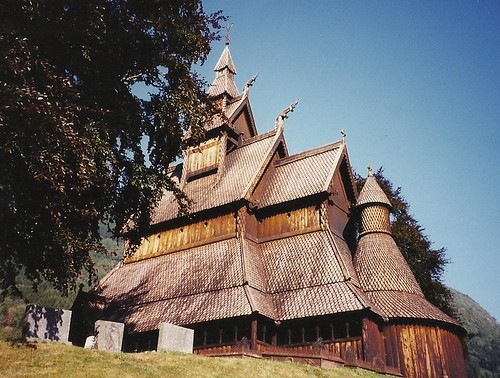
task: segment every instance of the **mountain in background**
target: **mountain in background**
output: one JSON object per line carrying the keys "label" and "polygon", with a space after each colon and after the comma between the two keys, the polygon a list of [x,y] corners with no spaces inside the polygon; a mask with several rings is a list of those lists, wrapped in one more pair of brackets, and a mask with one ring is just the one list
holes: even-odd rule
{"label": "mountain in background", "polygon": [[[461,322],[468,331],[468,335],[464,341],[467,356],[466,360],[469,378],[484,377],[500,377],[500,323],[476,302],[468,296],[458,291],[451,289],[458,314]],[[63,298],[59,293],[46,283],[40,283],[37,293],[33,291],[29,282],[21,277],[19,281],[19,287],[25,296],[25,300],[8,296],[0,303],[0,340],[18,339],[21,335],[22,320],[26,303],[35,303],[43,306],[69,309],[73,303],[76,293]],[[116,256],[93,255],[99,279],[103,277],[108,271],[118,263],[122,247],[109,239],[107,248],[115,252]]]}
{"label": "mountain in background", "polygon": [[458,291],[451,289],[454,300],[454,304],[459,315],[459,319],[468,332],[467,338],[465,340],[468,373],[470,378],[481,377],[500,377],[500,325],[496,319],[492,316],[480,305],[470,297]]}

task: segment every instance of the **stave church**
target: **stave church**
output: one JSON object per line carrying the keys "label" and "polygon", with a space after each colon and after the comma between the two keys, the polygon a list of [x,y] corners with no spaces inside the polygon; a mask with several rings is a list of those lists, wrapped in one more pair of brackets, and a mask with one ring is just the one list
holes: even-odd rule
{"label": "stave church", "polygon": [[124,350],[132,352],[155,349],[160,324],[166,322],[194,329],[194,353],[212,356],[245,356],[294,361],[323,366],[357,366],[392,375],[408,377],[467,377],[461,340],[466,332],[459,323],[428,302],[392,236],[390,218],[391,203],[370,172],[362,190],[358,193],[353,178],[345,138],[327,145],[293,155],[289,155],[284,135],[284,123],[294,104],[280,113],[271,132],[258,133],[249,99],[251,80],[240,93],[235,82],[236,69],[227,43],[215,67],[215,78],[208,92],[223,114],[206,124],[206,135],[203,142],[186,150],[182,162],[167,171],[192,202],[189,216],[179,215],[177,202],[173,193],[166,192],[155,210],[149,234],[144,236],[138,249],[114,268],[88,293],[80,292],[72,309],[78,309],[82,329],[99,319],[125,323]]}

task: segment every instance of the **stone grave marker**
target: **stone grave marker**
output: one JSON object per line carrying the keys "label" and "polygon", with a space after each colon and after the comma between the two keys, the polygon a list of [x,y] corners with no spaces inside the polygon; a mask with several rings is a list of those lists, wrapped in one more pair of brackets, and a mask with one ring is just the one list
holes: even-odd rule
{"label": "stone grave marker", "polygon": [[96,337],[95,344],[94,348],[101,350],[116,352],[121,352],[124,332],[124,324],[116,322],[101,320],[95,321],[95,333]]}
{"label": "stone grave marker", "polygon": [[178,351],[186,353],[193,353],[194,330],[190,329],[167,323],[161,323],[159,329],[159,333],[157,351],[163,351],[167,350]]}
{"label": "stone grave marker", "polygon": [[72,312],[67,310],[40,306],[33,304],[31,304],[26,306],[23,328],[23,337],[27,340],[33,340],[54,341],[68,343],[69,334]]}

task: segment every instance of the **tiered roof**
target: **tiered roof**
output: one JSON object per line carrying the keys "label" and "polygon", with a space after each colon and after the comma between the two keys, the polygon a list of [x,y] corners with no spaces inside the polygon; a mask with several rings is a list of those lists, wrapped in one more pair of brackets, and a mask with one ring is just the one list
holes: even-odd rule
{"label": "tiered roof", "polygon": [[354,259],[354,264],[359,280],[362,289],[368,298],[380,308],[385,316],[390,319],[399,319],[404,318],[436,320],[457,325],[457,322],[427,301],[411,270],[401,252],[397,246],[390,232],[389,212],[391,205],[387,197],[378,184],[374,176],[369,175],[363,188],[360,193],[356,206],[360,214],[362,227]]}
{"label": "tiered roof", "polygon": [[[244,141],[242,145],[226,156],[222,167],[218,167],[220,174],[208,175],[186,183],[183,188],[184,192],[192,202],[191,212],[196,213],[201,211],[219,207],[239,200],[246,197],[251,183],[255,185],[261,171],[268,162],[277,146],[282,140],[282,134],[273,129],[269,132]],[[166,192],[153,215],[153,225],[176,218],[178,214],[178,206],[173,192]],[[182,163],[173,173],[175,180],[180,181],[182,168]]]}
{"label": "tiered roof", "polygon": [[[238,223],[238,231],[201,246],[195,246],[120,265],[106,276],[93,291],[107,304],[103,314],[109,319],[127,323],[131,332],[142,332],[156,329],[160,323],[190,324],[258,313],[276,321],[322,315],[370,310],[382,318],[424,318],[453,323],[455,322],[426,301],[419,286],[390,234],[388,215],[390,203],[373,176],[369,176],[358,198],[357,207],[368,214],[364,220],[368,231],[361,234],[354,260],[343,236],[330,231],[328,221],[322,220],[319,226],[304,233],[298,232],[260,240],[240,232],[243,227]],[[318,205],[333,195],[332,187],[335,175],[340,175],[344,186],[350,186],[350,203],[356,195],[344,140],[288,157],[282,126],[256,136],[246,91],[240,96],[234,83],[235,68],[227,44],[215,68],[217,76],[209,92],[214,97],[226,96],[225,116],[207,126],[209,130],[216,130],[224,122],[231,122],[244,110],[248,121],[243,127],[247,132],[247,138],[225,151],[215,171],[190,180],[186,179],[187,164],[180,164],[170,172],[192,202],[191,214],[199,219],[218,211],[235,214],[243,207],[268,214],[276,207],[284,204],[298,206],[305,203]],[[178,206],[173,193],[166,192],[153,214],[153,224],[158,229],[171,227],[178,218]]]}
{"label": "tiered roof", "polygon": [[[179,324],[187,324],[258,313],[274,320],[282,320],[371,309],[381,313],[360,290],[349,249],[345,241],[325,228],[311,233],[294,235],[261,243],[242,237],[236,237],[148,259],[125,264],[111,272],[100,284],[95,292],[114,306],[112,319],[128,323],[132,332],[142,332],[154,329],[163,321]],[[223,177],[218,179],[216,174],[187,182],[185,189],[189,197],[194,200],[193,213],[244,200],[251,191],[252,181],[256,184],[263,175],[265,166],[270,164],[281,138],[277,129],[249,140],[226,157]],[[301,199],[326,192],[345,149],[344,144],[340,142],[300,154],[275,160],[273,173],[267,185],[255,201],[263,207],[282,201]],[[155,214],[155,223],[176,218],[177,205],[169,192],[163,198]],[[281,168],[292,177],[308,178],[312,187],[307,190],[301,185],[287,187],[282,190],[277,190],[281,178]]]}

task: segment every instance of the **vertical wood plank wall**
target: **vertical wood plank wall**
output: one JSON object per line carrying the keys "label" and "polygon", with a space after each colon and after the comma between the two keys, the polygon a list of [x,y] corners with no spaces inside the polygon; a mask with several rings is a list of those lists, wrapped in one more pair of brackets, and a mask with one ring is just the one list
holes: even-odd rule
{"label": "vertical wood plank wall", "polygon": [[314,206],[311,206],[277,214],[259,220],[257,227],[257,236],[259,240],[264,241],[274,239],[280,237],[285,237],[295,234],[309,232],[320,229],[320,219],[318,209]]}
{"label": "vertical wood plank wall", "polygon": [[216,165],[218,161],[218,146],[220,142],[219,139],[212,139],[204,143],[202,143],[196,148],[192,148],[188,151],[187,164],[188,173],[192,173],[203,169],[207,167]]}
{"label": "vertical wood plank wall", "polygon": [[225,215],[175,228],[156,233],[144,238],[136,252],[130,257],[125,260],[126,263],[136,261],[177,251],[229,238],[235,236],[236,230],[236,219],[234,214],[230,213]]}
{"label": "vertical wood plank wall", "polygon": [[442,377],[446,376],[456,378],[467,377],[463,353],[462,345],[457,335],[447,330],[437,327],[418,325],[388,325],[383,331],[386,341],[387,365],[395,366],[399,368],[404,377],[415,378]]}
{"label": "vertical wood plank wall", "polygon": [[364,352],[363,359],[368,362],[376,366],[379,365],[386,365],[386,350],[384,341],[384,337],[380,331],[379,326],[374,322],[370,320],[365,318],[362,324],[362,337],[364,349],[363,352]]}

